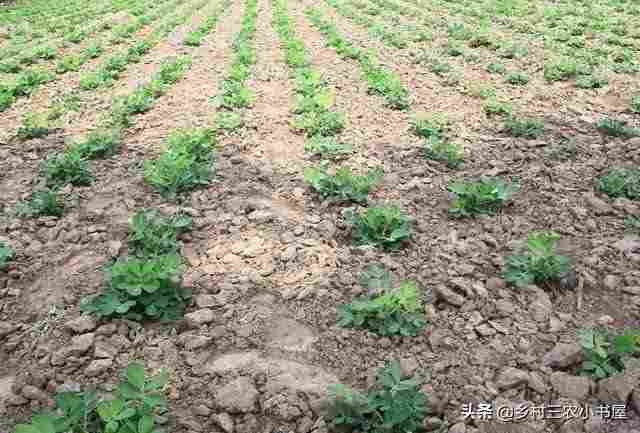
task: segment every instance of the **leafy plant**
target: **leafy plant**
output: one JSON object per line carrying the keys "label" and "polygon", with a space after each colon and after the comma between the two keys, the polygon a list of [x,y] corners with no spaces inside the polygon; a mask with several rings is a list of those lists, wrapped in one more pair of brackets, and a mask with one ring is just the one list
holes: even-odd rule
{"label": "leafy plant", "polygon": [[41,191],[34,191],[29,199],[26,201],[19,202],[16,207],[16,212],[18,216],[26,217],[43,216],[62,216],[64,209],[64,205],[56,191],[48,190],[43,190]]}
{"label": "leafy plant", "polygon": [[353,227],[353,235],[354,239],[357,244],[373,244],[389,250],[398,248],[401,242],[409,238],[410,234],[410,224],[408,218],[404,216],[399,207],[391,205],[368,208],[357,214],[350,212],[347,215],[349,221]]}
{"label": "leafy plant", "polygon": [[74,149],[83,157],[89,159],[95,159],[105,157],[115,153],[116,147],[120,144],[121,138],[120,132],[117,130],[100,130],[89,133],[85,140],[74,145]]}
{"label": "leafy plant", "polygon": [[360,280],[360,284],[368,290],[369,295],[375,295],[386,289],[391,289],[392,283],[391,273],[381,264],[373,263],[367,267],[361,276]]}
{"label": "leafy plant", "polygon": [[295,121],[294,124],[295,129],[302,131],[309,137],[318,135],[323,137],[332,136],[337,134],[344,129],[344,114],[326,110],[316,110],[314,111],[308,111],[298,116]]}
{"label": "leafy plant", "polygon": [[340,307],[338,313],[338,326],[345,327],[360,327],[365,328],[378,335],[387,336],[395,335],[408,336],[416,336],[426,323],[424,318],[422,304],[418,296],[418,290],[414,282],[405,282],[395,289],[387,289],[379,295],[369,298],[361,299]]}
{"label": "leafy plant", "polygon": [[547,149],[546,154],[549,158],[557,160],[562,161],[570,160],[575,158],[578,152],[575,141],[571,140],[563,140],[553,144]]}
{"label": "leafy plant", "polygon": [[220,111],[216,114],[215,123],[215,129],[222,132],[231,133],[241,128],[244,124],[241,114],[236,112],[230,111]]}
{"label": "leafy plant", "polygon": [[594,89],[601,88],[605,86],[609,83],[609,80],[605,77],[590,75],[585,75],[577,78],[576,81],[576,87],[584,89]]}
{"label": "leafy plant", "polygon": [[108,285],[102,293],[91,299],[84,299],[81,305],[82,311],[101,317],[120,317],[139,321],[145,319],[177,320],[182,317],[187,299],[191,296],[188,292],[180,287],[180,276],[182,265],[180,257],[176,255],[164,255],[155,257],[141,258],[134,257],[118,259],[108,270]]}
{"label": "leafy plant", "polygon": [[579,341],[586,359],[580,369],[580,373],[594,377],[596,380],[606,378],[615,374],[621,373],[625,368],[624,360],[626,356],[637,353],[639,348],[638,344],[640,340],[640,332],[636,331],[627,331],[621,334],[615,335],[605,331],[588,329],[578,331]]}
{"label": "leafy plant", "polygon": [[0,241],[0,270],[4,269],[8,263],[10,261],[15,257],[15,253],[13,249],[9,246],[4,243],[5,242]]}
{"label": "leafy plant", "polygon": [[613,198],[623,197],[632,200],[640,200],[640,169],[628,168],[615,168],[610,170],[607,174],[597,179],[596,188],[600,191]]}
{"label": "leafy plant", "polygon": [[331,385],[328,392],[330,404],[325,415],[331,431],[335,429],[366,433],[402,433],[423,431],[423,420],[426,414],[427,398],[419,389],[422,379],[418,377],[403,378],[399,362],[394,360],[386,363],[384,367],[379,370],[375,386],[364,395],[342,384]]}
{"label": "leafy plant", "polygon": [[632,112],[637,114],[640,113],[640,96],[636,96],[632,98],[630,106]]}
{"label": "leafy plant", "polygon": [[506,67],[501,63],[490,63],[486,68],[487,72],[494,74],[497,74],[502,75],[506,73]]}
{"label": "leafy plant", "polygon": [[627,122],[607,117],[602,119],[597,122],[596,127],[598,131],[605,135],[616,137],[629,138],[640,136],[640,129],[636,128],[627,127]]}
{"label": "leafy plant", "polygon": [[625,220],[625,225],[626,227],[629,232],[635,233],[640,235],[640,217],[632,216],[628,216]]}
{"label": "leafy plant", "polygon": [[45,160],[42,165],[41,171],[46,180],[48,186],[53,188],[63,186],[67,184],[80,185],[88,185],[92,182],[93,178],[89,170],[87,161],[77,150],[69,149],[62,153],[56,153]]}
{"label": "leafy plant", "polygon": [[507,103],[503,102],[491,97],[486,100],[484,107],[484,110],[486,114],[490,116],[494,115],[505,116],[510,116],[512,111],[511,106]]}
{"label": "leafy plant", "polygon": [[167,148],[157,160],[145,161],[144,177],[146,181],[156,188],[160,193],[168,197],[175,197],[178,193],[192,189],[198,186],[208,184],[213,172],[212,164],[215,141],[213,131],[206,129],[199,130],[174,132],[169,136]]}
{"label": "leafy plant", "polygon": [[99,399],[96,393],[91,390],[58,393],[55,397],[55,411],[35,415],[29,424],[18,424],[14,433],[58,433],[62,432],[75,433],[157,433],[155,416],[166,411],[166,403],[161,391],[168,382],[168,374],[164,369],[155,376],[149,378],[145,376],[144,367],[141,363],[132,362],[127,367],[125,376],[117,388],[114,397],[109,399]]}
{"label": "leafy plant", "polygon": [[475,182],[456,182],[451,184],[448,188],[450,192],[454,194],[454,199],[451,207],[449,211],[453,216],[460,217],[470,216],[476,214],[493,214],[506,203],[519,188],[516,184],[508,185],[500,178],[485,178]]}
{"label": "leafy plant", "polygon": [[347,167],[341,167],[336,170],[334,174],[329,174],[325,164],[315,168],[309,167],[304,170],[304,176],[305,182],[309,183],[323,198],[334,197],[340,200],[351,200],[358,203],[366,203],[371,189],[379,182],[382,177],[383,173],[381,168],[371,170],[365,175],[359,176],[354,174],[351,168]]}
{"label": "leafy plant", "polygon": [[520,72],[514,72],[506,75],[505,80],[508,83],[514,85],[526,85],[529,81],[529,77],[526,73]]}
{"label": "leafy plant", "polygon": [[554,253],[555,245],[560,238],[558,234],[554,232],[536,232],[529,235],[526,245],[526,249],[523,254],[508,257],[506,261],[504,275],[505,281],[518,287],[523,287],[531,284],[544,285],[559,280],[571,270],[569,258]]}
{"label": "leafy plant", "polygon": [[446,162],[447,167],[454,169],[459,167],[463,162],[463,150],[461,145],[447,141],[446,139],[435,136],[426,141],[425,152],[428,157],[434,160]]}
{"label": "leafy plant", "polygon": [[151,210],[141,210],[136,213],[131,220],[129,241],[130,251],[137,256],[147,257],[168,254],[175,254],[178,250],[177,237],[179,233],[190,230],[192,226],[192,218],[184,214],[177,214],[168,218],[163,216],[159,211],[150,209]]}
{"label": "leafy plant", "polygon": [[505,122],[505,130],[515,137],[523,137],[529,139],[539,138],[544,132],[544,126],[543,122],[535,119],[518,119],[510,116]]}
{"label": "leafy plant", "polygon": [[417,136],[428,139],[435,137],[438,138],[442,137],[449,127],[449,122],[445,115],[438,113],[430,116],[417,116],[413,118],[411,122],[412,132]]}

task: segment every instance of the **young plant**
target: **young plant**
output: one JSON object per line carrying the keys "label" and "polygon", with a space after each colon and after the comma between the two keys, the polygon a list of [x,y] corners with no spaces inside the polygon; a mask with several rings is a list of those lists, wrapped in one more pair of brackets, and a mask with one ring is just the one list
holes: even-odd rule
{"label": "young plant", "polygon": [[324,198],[332,197],[341,200],[351,200],[358,203],[366,203],[371,189],[379,182],[383,175],[381,168],[371,170],[365,175],[359,176],[354,174],[350,167],[341,167],[336,170],[334,174],[330,174],[324,164],[319,167],[313,168],[309,167],[304,170],[304,180]]}
{"label": "young plant", "polygon": [[215,129],[219,132],[230,134],[238,130],[243,127],[244,123],[243,119],[241,114],[236,112],[230,111],[219,111],[216,115],[214,123]]}
{"label": "young plant", "polygon": [[558,281],[571,270],[570,262],[567,257],[556,255],[554,251],[556,242],[560,239],[559,234],[552,232],[537,232],[529,235],[526,245],[526,248],[522,254],[508,257],[506,261],[504,275],[505,281],[518,287],[524,287],[530,284],[545,285]]}
{"label": "young plant", "polygon": [[499,209],[504,206],[511,197],[519,188],[517,184],[510,185],[498,178],[487,178],[474,182],[456,182],[451,184],[448,189],[455,197],[449,210],[450,214],[456,217],[465,217],[477,214],[494,214]]}
{"label": "young plant", "polygon": [[3,270],[11,260],[15,257],[15,253],[13,249],[9,246],[4,243],[5,242],[0,241],[0,270]]}
{"label": "young plant", "polygon": [[28,200],[19,202],[16,207],[16,215],[23,217],[48,216],[62,216],[64,209],[64,204],[56,191],[48,190],[34,191]]}
{"label": "young plant", "polygon": [[638,114],[640,114],[640,96],[636,96],[632,98],[630,105],[631,112]]}
{"label": "young plant", "polygon": [[353,303],[341,306],[338,312],[338,326],[365,328],[378,335],[385,336],[397,335],[404,336],[416,336],[426,323],[423,312],[423,307],[419,297],[417,286],[412,282],[405,282],[395,289],[387,289],[376,296],[354,301]]}
{"label": "young plant", "polygon": [[100,130],[89,133],[85,140],[72,146],[81,156],[87,159],[92,159],[103,158],[114,154],[117,147],[120,143],[121,137],[119,130]]}
{"label": "young plant", "polygon": [[178,255],[164,255],[155,257],[143,258],[130,257],[118,259],[108,270],[108,285],[102,293],[91,299],[84,299],[81,305],[81,310],[99,317],[119,317],[137,321],[148,319],[176,320],[182,317],[186,303],[190,296],[186,290],[180,287],[180,276],[182,269],[182,261]]}
{"label": "young plant", "polygon": [[636,234],[640,235],[640,217],[632,216],[628,216],[625,220],[625,224],[627,231]]}
{"label": "young plant", "polygon": [[560,161],[565,161],[574,159],[577,155],[578,151],[575,141],[571,140],[563,140],[553,144],[548,148],[546,152],[546,156],[552,159]]}
{"label": "young plant", "polygon": [[177,237],[179,233],[190,230],[192,226],[192,218],[184,214],[177,214],[169,218],[165,217],[157,210],[141,210],[134,215],[130,223],[129,247],[132,254],[142,257],[148,257],[178,253],[178,248]]}
{"label": "young plant", "polygon": [[180,131],[171,134],[168,140],[167,148],[158,159],[144,162],[144,178],[165,197],[173,198],[179,193],[193,189],[199,186],[208,184],[213,173],[213,151],[215,147],[215,139],[212,130],[197,130],[193,131]]}
{"label": "young plant", "polygon": [[529,77],[526,73],[520,72],[514,72],[506,75],[505,80],[508,83],[514,85],[526,85],[529,81]]}
{"label": "young plant", "polygon": [[544,126],[543,122],[535,119],[517,119],[513,117],[509,117],[505,122],[505,130],[515,137],[521,137],[529,139],[534,139],[540,137],[544,132]]}
{"label": "young plant", "polygon": [[597,380],[606,378],[624,371],[625,367],[624,361],[625,357],[638,353],[639,349],[640,336],[640,332],[636,331],[627,331],[621,334],[615,335],[605,331],[587,329],[578,332],[579,341],[586,359],[579,371],[582,374],[591,376]]}
{"label": "young plant", "polygon": [[409,238],[410,234],[410,223],[407,217],[401,212],[400,208],[394,205],[387,205],[368,208],[357,214],[350,212],[347,213],[347,217],[353,228],[353,237],[356,244],[369,244],[378,245],[387,250],[397,249],[401,243]]}
{"label": "young plant", "polygon": [[627,127],[627,122],[607,117],[602,119],[597,122],[596,127],[598,131],[604,135],[615,137],[630,138],[640,136],[640,129],[636,128]]}
{"label": "young plant", "polygon": [[417,116],[412,119],[411,123],[412,131],[415,135],[426,139],[437,138],[441,138],[449,128],[449,120],[442,114],[438,113],[430,116]]}
{"label": "young plant", "polygon": [[640,169],[628,168],[615,168],[610,170],[607,174],[601,177],[597,180],[596,187],[598,190],[613,198],[623,197],[632,200],[640,200]]}
{"label": "young plant", "polygon": [[511,115],[512,111],[511,107],[508,103],[499,101],[495,98],[491,97],[485,101],[484,109],[485,113],[489,116],[495,116],[493,115],[503,116],[507,117]]}
{"label": "young plant", "polygon": [[376,385],[364,395],[342,384],[333,385],[329,387],[329,405],[323,417],[328,421],[330,431],[348,431],[364,433],[402,433],[423,431],[423,421],[427,411],[427,398],[420,389],[422,379],[418,377],[404,378],[401,372],[400,363],[396,360],[387,363],[378,373]]}
{"label": "young plant", "polygon": [[343,114],[341,113],[325,110],[316,110],[312,111],[307,111],[297,117],[294,123],[294,128],[305,133],[308,137],[317,136],[327,137],[336,135],[344,129],[345,123]]}
{"label": "young plant", "polygon": [[426,141],[425,146],[425,153],[428,158],[438,161],[444,161],[448,167],[454,169],[459,167],[463,162],[463,150],[461,145],[447,141],[446,139],[434,136]]}
{"label": "young plant", "polygon": [[61,432],[80,433],[156,433],[156,415],[166,411],[166,403],[161,391],[168,382],[168,373],[164,370],[150,378],[145,376],[144,367],[141,363],[133,362],[128,365],[124,377],[112,397],[99,399],[97,394],[91,390],[76,392],[60,392],[55,397],[55,410],[34,416],[29,424],[18,424],[14,433],[57,433]]}
{"label": "young plant", "polygon": [[89,171],[88,162],[79,152],[69,148],[68,150],[62,153],[56,153],[45,160],[42,165],[41,171],[46,180],[47,186],[54,188],[72,184],[77,186],[82,185],[88,185],[92,182],[93,177]]}

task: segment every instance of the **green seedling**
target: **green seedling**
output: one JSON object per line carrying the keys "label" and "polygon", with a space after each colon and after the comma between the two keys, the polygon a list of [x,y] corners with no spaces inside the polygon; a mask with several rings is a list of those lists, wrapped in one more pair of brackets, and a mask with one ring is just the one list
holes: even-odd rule
{"label": "green seedling", "polygon": [[219,111],[216,115],[215,119],[214,124],[216,131],[229,134],[234,132],[240,129],[244,126],[244,122],[241,114],[236,112],[230,111]]}
{"label": "green seedling", "polygon": [[8,263],[15,257],[15,253],[13,249],[9,246],[4,243],[5,242],[0,241],[0,270],[1,270],[5,269]]}
{"label": "green seedling", "polygon": [[427,412],[427,398],[419,388],[423,379],[418,377],[406,378],[402,375],[399,361],[386,362],[385,367],[378,372],[376,385],[365,394],[361,393],[342,384],[333,385],[329,387],[329,405],[324,414],[331,431],[348,431],[366,433],[397,433],[418,432],[423,430],[424,418]]}
{"label": "green seedling", "polygon": [[16,215],[23,217],[48,216],[62,216],[64,209],[64,204],[56,191],[50,190],[34,191],[28,200],[19,202],[16,207]]}
{"label": "green seedling", "polygon": [[526,85],[529,81],[529,77],[526,73],[520,72],[512,72],[514,73],[510,73],[505,76],[505,81],[510,84],[515,85]]}
{"label": "green seedling", "polygon": [[347,218],[352,226],[353,237],[356,244],[369,244],[378,245],[387,250],[393,250],[398,248],[403,241],[407,240],[410,236],[410,223],[407,217],[401,211],[399,207],[391,205],[368,208],[359,213],[347,212]]}
{"label": "green seedling", "polygon": [[484,108],[485,113],[489,116],[493,116],[495,115],[507,117],[511,116],[512,110],[511,106],[509,104],[490,97],[485,101]]}
{"label": "green seedling", "polygon": [[640,113],[640,96],[636,96],[632,98],[630,105],[631,112],[638,114]]}
{"label": "green seedling", "polygon": [[452,143],[445,139],[437,136],[433,136],[426,141],[425,146],[425,155],[429,158],[438,161],[444,161],[448,167],[453,169],[457,168],[462,164],[464,159],[463,156],[464,153],[461,144]]}
{"label": "green seedling", "polygon": [[405,282],[395,289],[387,289],[378,295],[368,298],[357,300],[352,303],[341,306],[338,312],[338,326],[364,328],[380,336],[390,336],[394,335],[409,336],[414,336],[418,334],[426,323],[423,312],[423,307],[419,297],[417,286],[412,282]]}
{"label": "green seedling", "polygon": [[72,184],[77,186],[82,185],[88,185],[92,182],[93,178],[90,172],[87,160],[77,151],[72,150],[68,150],[62,153],[57,153],[49,157],[43,162],[41,170],[42,174],[46,180],[47,186],[54,188]]}
{"label": "green seedling", "polygon": [[578,332],[579,342],[585,355],[585,359],[579,371],[581,374],[590,376],[597,380],[606,378],[621,373],[625,370],[625,359],[628,357],[638,353],[640,340],[640,331],[626,331],[620,334],[616,335],[606,331],[587,329]]}
{"label": "green seedling", "polygon": [[17,135],[22,140],[45,137],[47,135],[54,129],[55,129],[51,122],[50,117],[47,113],[39,113],[32,112],[25,114],[22,120],[22,125],[18,128]]}
{"label": "green seedling", "polygon": [[412,131],[415,135],[426,139],[436,138],[440,138],[448,131],[450,123],[444,114],[438,113],[430,116],[419,115],[413,118],[411,122],[411,127]]}
{"label": "green seedling", "polygon": [[451,184],[448,188],[454,197],[451,207],[449,211],[452,216],[459,217],[465,217],[480,214],[493,214],[505,205],[514,193],[519,189],[518,185],[510,185],[498,178],[487,178],[474,182],[456,182]]}
{"label": "green seedling", "polygon": [[150,209],[138,211],[133,217],[130,224],[129,248],[132,254],[141,257],[150,257],[177,253],[179,248],[177,238],[180,233],[191,230],[192,226],[192,218],[184,214],[177,214],[171,217],[164,217],[159,211]]}
{"label": "green seedling", "polygon": [[534,139],[540,137],[544,132],[544,123],[539,120],[528,118],[522,119],[518,119],[511,116],[505,120],[504,129],[514,137],[522,137],[528,139]]}
{"label": "green seedling", "polygon": [[91,299],[84,299],[81,305],[81,311],[101,317],[119,317],[137,321],[147,319],[176,320],[182,317],[186,303],[189,298],[190,294],[180,287],[180,276],[182,269],[182,261],[178,255],[164,255],[155,257],[143,258],[132,257],[119,259],[108,269],[108,285],[102,293]]}
{"label": "green seedling", "polygon": [[628,127],[626,122],[621,120],[606,117],[598,121],[596,125],[597,130],[604,135],[615,137],[625,138],[626,139],[634,137],[640,136],[640,129]]}
{"label": "green seedling", "polygon": [[314,135],[306,140],[304,147],[304,150],[309,153],[319,155],[324,158],[331,158],[351,153],[353,149],[351,145],[343,143],[335,137],[325,137],[321,135]]}
{"label": "green seedling", "polygon": [[627,198],[631,200],[640,200],[640,169],[628,168],[615,168],[610,170],[607,174],[599,178],[596,183],[596,189],[606,194],[612,198]]}
{"label": "green seedling", "polygon": [[522,254],[508,257],[506,261],[504,275],[505,281],[510,284],[520,287],[524,287],[531,284],[544,285],[560,281],[560,279],[569,273],[571,269],[569,258],[554,254],[555,246],[560,237],[557,233],[551,232],[537,232],[530,234],[527,240],[526,248]]}
{"label": "green seedling", "polygon": [[487,72],[494,74],[503,75],[506,73],[506,66],[501,63],[490,63],[486,68]]}
{"label": "green seedling", "polygon": [[350,200],[359,203],[366,203],[368,199],[368,194],[372,189],[382,178],[384,172],[380,168],[371,170],[365,175],[361,176],[355,175],[350,167],[341,167],[336,170],[334,174],[330,174],[324,164],[319,167],[313,168],[310,167],[304,170],[304,180],[324,198],[334,198],[338,200]]}
{"label": "green seedling", "polygon": [[119,130],[100,130],[89,133],[85,140],[75,144],[72,146],[82,157],[90,160],[92,159],[103,158],[114,154],[121,141],[121,136]]}

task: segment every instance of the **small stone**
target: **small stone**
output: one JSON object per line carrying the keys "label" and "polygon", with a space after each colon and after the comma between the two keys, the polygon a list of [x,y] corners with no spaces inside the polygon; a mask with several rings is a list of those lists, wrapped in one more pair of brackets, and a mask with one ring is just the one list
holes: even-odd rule
{"label": "small stone", "polygon": [[460,422],[455,424],[450,428],[449,427],[448,433],[467,433],[467,429],[465,423]]}
{"label": "small stone", "polygon": [[222,408],[232,413],[246,413],[254,410],[259,394],[251,380],[245,377],[240,377],[218,389],[215,395],[215,402]]}
{"label": "small stone", "polygon": [[83,315],[79,317],[66,323],[65,326],[66,328],[71,330],[76,333],[80,334],[89,332],[94,330],[97,325],[95,319],[91,316],[87,315]]}
{"label": "small stone", "polygon": [[201,336],[192,336],[184,342],[184,346],[186,350],[193,350],[205,347],[209,345],[213,340],[211,337]]}
{"label": "small stone", "polygon": [[613,212],[613,208],[606,202],[592,195],[587,195],[585,198],[586,203],[595,211],[596,215],[605,215],[609,214]]}
{"label": "small stone", "polygon": [[563,372],[553,372],[550,377],[550,381],[554,389],[560,396],[581,401],[587,398],[594,387],[593,381],[587,377],[581,376],[573,376]]}
{"label": "small stone", "polygon": [[461,295],[456,293],[450,289],[443,285],[435,287],[434,292],[436,298],[452,305],[460,307],[465,303],[465,298]]}
{"label": "small stone", "polygon": [[604,326],[613,324],[615,321],[616,320],[612,317],[608,315],[603,315],[597,319],[597,323]]}
{"label": "small stone", "polygon": [[625,293],[635,296],[640,296],[640,286],[625,286],[627,287],[622,287],[622,291]]}
{"label": "small stone", "polygon": [[506,287],[506,282],[502,279],[494,277],[487,279],[486,286],[489,292],[491,292],[495,294],[498,290],[505,289]]}
{"label": "small stone", "polygon": [[538,373],[534,372],[530,372],[529,375],[528,386],[533,390],[539,394],[545,394],[547,390],[547,386],[542,379]]}
{"label": "small stone", "polygon": [[404,378],[408,378],[412,377],[419,367],[419,365],[415,358],[403,358],[399,360],[400,365],[401,375]]}
{"label": "small stone", "polygon": [[194,406],[192,410],[194,414],[199,416],[203,416],[205,417],[210,415],[212,411],[211,410],[211,409],[206,406],[202,404]]}
{"label": "small stone", "polygon": [[42,402],[46,402],[49,400],[49,396],[42,390],[34,386],[30,385],[25,385],[21,391],[22,396],[30,400],[34,400]]}
{"label": "small stone", "polygon": [[73,337],[71,343],[69,350],[70,355],[79,356],[84,354],[93,346],[95,338],[95,334],[91,333],[87,333]]}
{"label": "small stone", "polygon": [[490,336],[495,335],[497,331],[492,327],[487,324],[478,325],[475,329],[481,336],[486,337]]}
{"label": "small stone", "polygon": [[219,305],[219,301],[217,300],[216,296],[212,295],[199,295],[195,297],[195,302],[198,308],[203,309],[214,307],[218,305]]}
{"label": "small stone", "polygon": [[116,357],[119,353],[119,349],[115,346],[109,342],[105,341],[99,341],[95,343],[94,358],[104,358],[111,359]]}
{"label": "small stone", "polygon": [[212,418],[215,424],[221,428],[227,433],[233,433],[235,429],[234,422],[232,418],[229,414],[225,413],[221,413],[213,416]]}
{"label": "small stone", "polygon": [[524,384],[527,384],[529,380],[529,375],[526,371],[518,369],[511,367],[507,367],[500,373],[496,381],[497,387],[501,390],[512,389]]}
{"label": "small stone", "polygon": [[579,345],[575,344],[558,343],[554,348],[543,357],[543,365],[553,368],[565,368],[582,362],[584,358],[584,354],[581,347]]}
{"label": "small stone", "polygon": [[442,426],[443,422],[440,418],[436,417],[428,417],[424,419],[423,424],[424,429],[428,432],[440,429]]}
{"label": "small stone", "polygon": [[603,280],[603,284],[606,289],[610,291],[616,291],[618,288],[620,281],[618,277],[614,275],[606,275]]}
{"label": "small stone", "polygon": [[110,359],[99,359],[91,362],[86,368],[85,373],[88,377],[94,377],[99,375],[105,372],[111,368],[114,362]]}
{"label": "small stone", "polygon": [[208,323],[213,322],[215,318],[215,314],[213,310],[204,308],[196,311],[185,315],[185,318],[188,325],[193,328],[198,328]]}

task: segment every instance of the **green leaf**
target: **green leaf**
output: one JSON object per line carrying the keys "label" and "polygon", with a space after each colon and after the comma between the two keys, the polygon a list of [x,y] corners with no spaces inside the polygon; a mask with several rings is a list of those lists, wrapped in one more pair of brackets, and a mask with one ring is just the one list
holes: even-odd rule
{"label": "green leaf", "polygon": [[141,418],[140,419],[138,425],[137,433],[151,433],[153,429],[154,424],[153,417],[149,415],[146,415]]}
{"label": "green leaf", "polygon": [[126,370],[126,376],[129,384],[130,384],[140,391],[144,391],[145,381],[145,375],[144,366],[140,363],[134,362],[130,363]]}

